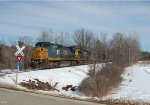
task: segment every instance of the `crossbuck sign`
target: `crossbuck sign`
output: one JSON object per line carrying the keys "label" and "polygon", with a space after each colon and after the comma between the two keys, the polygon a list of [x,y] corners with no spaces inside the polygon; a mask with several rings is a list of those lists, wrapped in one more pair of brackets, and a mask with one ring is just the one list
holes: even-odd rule
{"label": "crossbuck sign", "polygon": [[18,50],[15,54],[17,59],[17,63],[16,64],[17,68],[16,81],[17,86],[18,84],[18,77],[19,67],[21,66],[21,62],[22,56],[24,56],[23,50],[27,47],[24,46],[20,48],[17,44],[16,46],[17,50]]}
{"label": "crossbuck sign", "polygon": [[23,46],[21,49],[17,44],[16,46],[17,50],[18,50],[15,54],[16,56],[20,54],[20,55],[24,56],[24,53],[22,51],[27,47]]}

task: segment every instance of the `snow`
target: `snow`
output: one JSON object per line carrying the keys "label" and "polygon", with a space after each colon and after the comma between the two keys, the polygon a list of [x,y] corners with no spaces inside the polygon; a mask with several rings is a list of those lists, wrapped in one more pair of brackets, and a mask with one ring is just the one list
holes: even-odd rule
{"label": "snow", "polygon": [[[137,64],[127,67],[122,75],[123,79],[122,83],[121,84],[117,89],[113,91],[108,95],[102,98],[106,100],[109,99],[116,99],[131,100],[136,101],[141,100],[145,102],[150,102],[150,84],[149,86],[150,80],[150,64],[146,64],[138,63]],[[66,67],[62,68],[50,69],[42,70],[38,70],[26,72],[20,72],[19,75],[19,82],[26,80],[26,81],[30,79],[32,80],[36,78],[40,80],[40,81],[52,83],[59,82],[59,83],[56,88],[60,90],[61,91],[57,94],[71,95],[70,96],[85,98],[84,94],[78,91],[66,91],[62,90],[62,87],[68,85],[80,86],[79,85],[82,80],[88,76],[87,74],[90,67],[87,65],[81,65],[83,66]],[[8,73],[5,76],[1,77],[0,78],[0,82],[4,82],[10,84],[15,84],[16,74],[15,72],[8,72],[10,70],[4,70]],[[56,91],[53,91],[49,92],[45,92],[48,93],[56,94]]]}
{"label": "snow", "polygon": [[[19,73],[18,77],[18,81],[19,83],[21,82],[28,81],[29,79],[33,80],[34,79],[39,79],[40,81],[52,83],[53,84],[57,82],[59,83],[56,88],[60,90],[61,93],[65,94],[77,94],[77,95],[81,93],[78,91],[72,92],[74,91],[69,91],[66,93],[66,91],[62,90],[62,87],[68,85],[79,86],[80,82],[85,78],[87,77],[87,73],[89,69],[89,66],[87,65],[84,65],[80,66],[68,67],[52,69],[40,70],[31,71],[27,72],[23,72]],[[16,73],[11,73],[13,74],[8,74],[3,77],[0,78],[0,81],[3,82],[14,85],[16,80]],[[3,72],[6,71],[8,70],[4,70]]]}
{"label": "snow", "polygon": [[109,95],[105,97],[107,98],[118,99],[135,100],[136,101],[140,100],[140,101],[142,100],[148,102],[150,102],[150,84],[149,86],[150,80],[150,65],[136,64],[135,65],[125,68],[125,71],[123,75],[122,74],[123,79],[124,79],[119,88],[117,91],[113,92],[113,94],[109,94]]}

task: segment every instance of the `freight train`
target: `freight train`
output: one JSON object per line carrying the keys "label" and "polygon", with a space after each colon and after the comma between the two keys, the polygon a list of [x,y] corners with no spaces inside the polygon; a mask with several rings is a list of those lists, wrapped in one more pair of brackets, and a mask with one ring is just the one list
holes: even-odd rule
{"label": "freight train", "polygon": [[35,46],[32,51],[31,58],[31,67],[34,68],[49,68],[60,67],[60,64],[63,62],[67,62],[71,64],[72,65],[84,64],[88,62],[87,61],[89,57],[89,52],[76,46],[71,46],[67,47],[62,45],[49,42],[37,42],[35,45]]}

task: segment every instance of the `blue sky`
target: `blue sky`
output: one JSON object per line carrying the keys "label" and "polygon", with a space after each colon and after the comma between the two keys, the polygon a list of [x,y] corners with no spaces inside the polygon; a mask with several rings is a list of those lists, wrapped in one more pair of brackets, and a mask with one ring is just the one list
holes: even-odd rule
{"label": "blue sky", "polygon": [[81,28],[89,29],[95,33],[97,33],[106,32],[108,37],[110,37],[116,32],[122,32],[128,34],[129,32],[133,33],[136,32],[138,33],[141,44],[142,50],[149,51],[150,51],[150,46],[149,42],[150,38],[150,2],[142,1],[120,1],[116,2],[112,1],[105,1],[107,2],[97,1],[94,2],[90,1],[69,1],[71,2],[65,1],[56,1],[58,2],[50,1],[21,1],[23,2],[16,1],[10,0],[12,1],[0,1],[0,39],[4,39],[8,41],[18,36],[25,36],[23,35],[35,36],[39,33],[44,29],[48,30],[50,29],[54,31],[52,32],[67,32],[71,33],[75,30]]}

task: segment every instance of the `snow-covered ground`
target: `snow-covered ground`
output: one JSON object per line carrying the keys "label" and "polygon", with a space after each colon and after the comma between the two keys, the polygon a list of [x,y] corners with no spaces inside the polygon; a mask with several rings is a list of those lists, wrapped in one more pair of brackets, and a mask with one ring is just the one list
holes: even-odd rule
{"label": "snow-covered ground", "polygon": [[[82,66],[66,67],[62,68],[50,69],[42,70],[38,70],[26,72],[23,72],[19,73],[18,77],[18,81],[19,83],[22,82],[35,79],[39,79],[40,81],[47,82],[54,84],[56,83],[54,82],[58,82],[58,84],[56,88],[61,91],[59,92],[63,94],[68,94],[72,95],[74,94],[78,95],[81,93],[78,91],[68,91],[62,90],[62,87],[68,85],[79,86],[80,82],[85,78],[87,77],[87,73],[89,69],[89,66],[85,65]],[[12,74],[9,74],[6,75],[0,78],[0,82],[4,82],[10,84],[15,85],[16,79],[16,73],[13,73],[12,71]],[[8,71],[10,72],[9,73],[11,72],[9,70],[3,70],[5,71],[2,71],[2,73],[7,72],[8,74]]]}
{"label": "snow-covered ground", "polygon": [[[138,63],[134,65],[126,68],[125,67],[125,71],[123,75],[123,81],[118,89],[114,90],[112,93],[102,98],[105,99],[120,99],[140,101],[150,102],[150,65],[148,64],[140,64]],[[87,77],[87,73],[89,69],[89,66],[85,65],[80,66],[68,67],[52,69],[42,70],[33,71],[27,72],[23,72],[19,73],[19,80],[17,81],[21,82],[25,80],[34,79],[36,78],[44,82],[55,83],[55,82],[59,82],[59,83],[56,88],[60,90],[60,92],[58,93],[65,94],[76,95],[84,97],[84,95],[78,91],[72,92],[74,91],[67,91],[67,92],[63,90],[62,89],[63,86],[70,85],[78,86],[83,79]],[[2,77],[0,77],[0,82],[3,82],[11,84],[15,84],[16,74],[14,73],[10,74],[8,74]],[[8,69],[7,72],[9,71]]]}
{"label": "snow-covered ground", "polygon": [[113,94],[108,95],[107,98],[120,99],[132,100],[139,101],[137,100],[142,101],[150,102],[150,64],[136,64],[132,66],[126,68],[124,74],[122,75],[124,79],[119,88],[117,91],[113,92]]}

